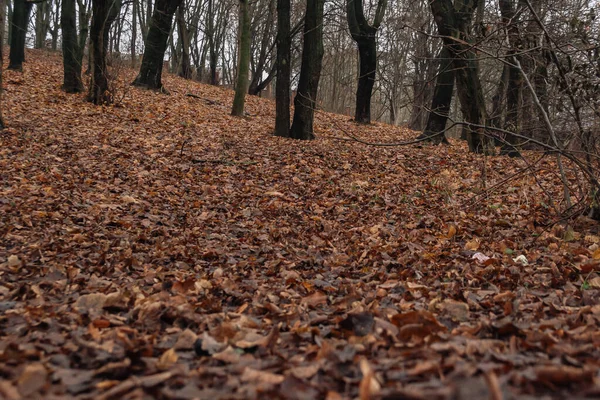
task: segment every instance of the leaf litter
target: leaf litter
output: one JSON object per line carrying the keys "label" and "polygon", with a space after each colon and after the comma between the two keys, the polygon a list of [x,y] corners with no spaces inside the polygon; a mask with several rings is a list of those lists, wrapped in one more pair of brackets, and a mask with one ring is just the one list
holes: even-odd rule
{"label": "leaf litter", "polygon": [[24,75],[6,70],[4,110],[9,128],[0,135],[0,398],[78,398],[245,399],[249,398],[324,399],[449,399],[599,396],[600,242],[596,225],[582,218],[566,229],[544,225],[555,217],[545,194],[560,198],[561,189],[551,158],[539,160],[535,169],[498,185],[525,165],[518,160],[470,155],[463,144],[453,141],[451,146],[370,147],[341,139],[346,132],[371,142],[395,142],[415,137],[415,132],[382,124],[354,125],[347,116],[316,112],[317,141],[297,142],[273,137],[274,102],[249,96],[246,119],[227,115],[233,92],[165,75],[170,96],[128,87],[136,72],[124,68],[118,77],[118,105],[99,108],[85,102],[84,96],[61,93],[62,70],[59,55],[30,50]]}

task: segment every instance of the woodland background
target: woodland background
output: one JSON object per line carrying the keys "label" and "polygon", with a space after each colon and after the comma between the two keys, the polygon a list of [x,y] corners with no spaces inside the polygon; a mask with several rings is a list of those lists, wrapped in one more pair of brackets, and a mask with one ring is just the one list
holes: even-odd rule
{"label": "woodland background", "polygon": [[[11,46],[3,58],[2,107],[4,128],[0,133],[0,398],[343,399],[591,398],[600,395],[600,238],[598,224],[598,103],[599,63],[597,3],[582,1],[449,1],[372,3],[299,2],[155,1],[91,1],[4,2],[6,29],[0,29]],[[303,125],[295,141],[291,110]],[[376,43],[376,69],[372,69],[372,43]]]}

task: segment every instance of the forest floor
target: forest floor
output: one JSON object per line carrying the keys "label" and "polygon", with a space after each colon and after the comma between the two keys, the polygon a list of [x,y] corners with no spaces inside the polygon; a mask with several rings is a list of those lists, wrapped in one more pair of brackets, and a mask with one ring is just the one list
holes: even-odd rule
{"label": "forest floor", "polygon": [[573,398],[600,395],[600,262],[599,237],[592,222],[579,217],[568,230],[559,223],[551,202],[563,197],[553,158],[530,152],[523,160],[469,154],[464,144],[454,140],[450,146],[368,146],[348,139],[348,134],[373,142],[395,142],[414,138],[417,133],[383,124],[359,126],[345,116],[317,112],[315,141],[303,142],[273,137],[274,102],[248,96],[245,119],[229,117],[233,92],[165,75],[166,95],[130,87],[135,71],[119,68],[116,106],[98,107],[85,102],[85,96],[61,92],[62,68],[60,54],[28,50],[24,73],[5,71],[4,115],[9,128],[0,134],[0,398],[161,399],[454,399]]}

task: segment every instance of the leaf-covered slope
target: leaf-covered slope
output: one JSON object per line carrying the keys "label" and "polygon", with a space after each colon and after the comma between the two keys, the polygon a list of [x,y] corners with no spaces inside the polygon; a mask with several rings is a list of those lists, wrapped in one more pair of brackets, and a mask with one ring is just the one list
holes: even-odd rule
{"label": "leaf-covered slope", "polygon": [[600,289],[598,237],[583,224],[565,233],[558,227],[543,227],[553,219],[547,193],[559,200],[561,191],[552,160],[527,153],[528,171],[508,180],[526,161],[470,155],[459,141],[444,147],[417,146],[373,147],[347,140],[349,134],[371,142],[394,142],[413,138],[416,133],[378,123],[369,127],[352,124],[348,117],[317,112],[317,141],[299,142],[273,137],[274,103],[249,96],[246,119],[229,117],[233,92],[167,76],[164,80],[169,96],[127,86],[136,72],[118,67],[117,107],[97,107],[85,102],[83,95],[68,95],[60,91],[62,72],[59,55],[31,51],[23,74],[6,70],[4,111],[9,128],[0,138],[0,398],[296,398],[476,398],[598,394]]}

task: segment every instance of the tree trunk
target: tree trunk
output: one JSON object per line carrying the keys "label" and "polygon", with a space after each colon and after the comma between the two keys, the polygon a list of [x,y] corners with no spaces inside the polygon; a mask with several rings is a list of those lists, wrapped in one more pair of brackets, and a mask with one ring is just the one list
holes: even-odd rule
{"label": "tree trunk", "polygon": [[107,64],[108,34],[112,23],[118,14],[118,9],[121,3],[117,0],[113,1],[92,0],[92,20],[91,24],[90,35],[91,81],[88,96],[88,100],[98,105],[103,104],[110,104],[113,100],[113,95],[109,89],[109,82]]}
{"label": "tree trunk", "polygon": [[12,2],[10,0],[6,1],[8,15],[7,13],[8,35],[7,43],[12,43],[12,35],[13,17],[14,13],[13,12]]}
{"label": "tree trunk", "polygon": [[[91,17],[91,8],[86,9],[86,5],[80,0],[78,0],[79,9],[78,12],[79,23],[78,48],[78,59],[80,64],[83,65],[83,60],[85,49],[86,44],[88,40],[90,19]],[[90,64],[91,57],[88,57],[88,70],[87,74],[91,68],[91,62]],[[90,46],[90,54],[91,52],[91,44]]]}
{"label": "tree trunk", "polygon": [[155,5],[146,40],[145,41],[145,47],[140,72],[132,84],[136,86],[145,87],[151,89],[162,89],[162,84],[161,78],[164,56],[167,46],[168,38],[171,30],[173,15],[183,0],[157,0]]}
{"label": "tree trunk", "polygon": [[182,49],[181,50],[181,58],[180,67],[178,72],[179,76],[188,79],[192,79],[192,72],[190,62],[190,44],[189,33],[185,19],[184,7],[179,7],[177,13],[177,17],[178,31],[180,36]]}
{"label": "tree trunk", "polygon": [[238,65],[238,70],[235,94],[231,114],[234,116],[243,116],[245,99],[248,88],[251,39],[250,18],[248,0],[239,0],[240,11],[239,9],[240,16],[239,19],[240,39]]}
{"label": "tree trunk", "polygon": [[294,100],[295,107],[293,120],[290,132],[290,137],[295,139],[308,140],[314,139],[313,127],[314,113],[322,65],[322,60],[324,52],[323,45],[323,18],[324,0],[307,0],[304,28],[304,34],[301,69],[297,93]]}
{"label": "tree trunk", "polygon": [[371,103],[372,91],[374,86],[376,73],[376,49],[375,36],[373,35],[358,43],[359,53],[359,76],[356,95],[355,121],[360,123],[369,124],[371,121]]}
{"label": "tree trunk", "polygon": [[206,34],[208,38],[209,54],[210,83],[215,86],[219,84],[219,80],[217,72],[218,57],[217,48],[217,44],[215,40],[215,34],[216,36],[214,21],[215,16],[214,9],[214,0],[208,0],[207,11],[207,30]]}
{"label": "tree trunk", "polygon": [[[506,99],[506,114],[504,130],[508,131],[501,149],[501,154],[516,157],[520,156],[518,148],[518,138],[510,133],[511,132],[519,133],[521,126],[519,119],[519,103],[522,86],[520,69],[509,65],[507,90]],[[515,62],[516,57],[515,50],[510,50],[507,55],[507,61],[511,63]]]}
{"label": "tree trunk", "polygon": [[495,128],[499,128],[503,125],[501,124],[504,113],[503,111],[505,102],[506,90],[508,84],[509,72],[509,66],[506,64],[504,64],[502,72],[498,86],[495,93],[492,98],[492,110],[490,115],[489,122],[490,126]]}
{"label": "tree trunk", "polygon": [[[258,53],[258,57],[255,69],[254,67],[248,90],[248,94],[255,95],[260,95],[261,91],[269,84],[263,81],[263,73],[267,67],[268,56],[272,53],[273,46],[270,46],[273,34],[272,30],[274,26],[274,7],[275,3],[274,0],[268,0],[268,11],[266,20],[262,20],[257,21],[264,26],[260,43],[260,49]],[[274,64],[267,77],[269,81],[273,79],[276,67]],[[255,37],[255,32],[253,31],[251,36]]]}
{"label": "tree trunk", "polygon": [[[502,21],[505,27],[511,49],[507,53],[506,60],[509,64],[508,68],[508,75],[506,99],[506,116],[504,129],[508,132],[520,133],[521,126],[519,115],[519,102],[522,89],[521,74],[519,68],[510,64],[514,64],[517,59],[519,50],[519,38],[518,21],[513,4],[513,0],[499,0],[499,4],[502,17]],[[518,141],[516,137],[510,133],[507,133],[501,149],[501,154],[516,157],[520,155],[518,148]]]}
{"label": "tree trunk", "polygon": [[5,129],[6,125],[3,116],[3,98],[4,90],[1,90],[3,86],[2,76],[3,66],[3,57],[4,53],[3,49],[5,28],[5,17],[6,5],[5,0],[0,0],[0,131],[1,130]]}
{"label": "tree trunk", "polygon": [[132,5],[132,32],[130,52],[131,54],[131,67],[136,69],[136,52],[137,30],[137,15],[138,11],[137,10],[139,6],[138,4],[138,0],[133,0]]}
{"label": "tree trunk", "polygon": [[290,6],[291,0],[277,0],[277,21],[278,21],[276,62],[277,66],[276,87],[276,113],[275,130],[274,135],[282,137],[289,137],[290,133],[290,92],[291,70],[290,65],[291,47]]}
{"label": "tree trunk", "polygon": [[371,100],[373,87],[375,82],[377,62],[376,43],[376,34],[384,14],[386,5],[386,0],[379,0],[373,25],[370,26],[364,15],[362,0],[347,0],[347,15],[348,23],[353,40],[357,43],[359,54],[359,76],[356,95],[355,121],[361,123],[369,124],[371,119]]}
{"label": "tree trunk", "polygon": [[494,150],[492,141],[486,136],[483,127],[487,122],[487,113],[485,107],[485,100],[478,73],[478,66],[474,49],[468,44],[469,38],[467,31],[476,7],[479,2],[475,0],[456,0],[454,4],[449,0],[432,0],[430,5],[439,33],[443,37],[444,45],[448,47],[452,58],[457,86],[457,91],[461,106],[462,113],[466,123],[465,130],[470,152],[492,154]]}
{"label": "tree trunk", "polygon": [[63,89],[68,93],[77,93],[82,92],[84,88],[82,83],[81,76],[82,67],[80,58],[78,57],[79,51],[76,22],[76,13],[75,0],[62,0],[61,20],[62,34],[62,46],[64,70]]}
{"label": "tree trunk", "polygon": [[8,69],[22,71],[23,67],[22,65],[25,60],[25,47],[27,27],[32,6],[33,3],[28,2],[24,0],[15,0],[14,5],[13,16],[11,25],[12,27],[11,37]]}
{"label": "tree trunk", "polygon": [[438,56],[438,73],[430,112],[428,118],[426,127],[420,138],[428,137],[430,141],[437,143],[447,143],[444,133],[446,129],[447,120],[449,116],[454,88],[455,75],[453,69],[452,56],[448,47],[444,45]]}
{"label": "tree trunk", "polygon": [[35,32],[35,40],[34,47],[37,49],[41,49],[45,47],[45,43],[47,32],[48,34],[50,16],[51,0],[48,0],[37,3],[36,13]]}

